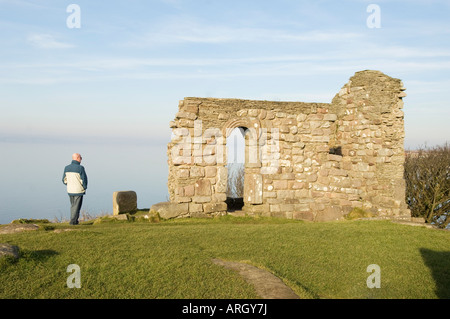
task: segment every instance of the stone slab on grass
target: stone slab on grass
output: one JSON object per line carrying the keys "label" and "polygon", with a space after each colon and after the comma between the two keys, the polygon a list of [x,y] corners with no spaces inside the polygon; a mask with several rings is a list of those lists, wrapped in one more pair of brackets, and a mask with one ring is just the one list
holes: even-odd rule
{"label": "stone slab on grass", "polygon": [[19,247],[17,246],[12,245],[3,243],[0,243],[0,258],[1,258],[9,256],[13,257],[15,259],[19,258]]}
{"label": "stone slab on grass", "polygon": [[27,231],[34,231],[39,229],[39,226],[35,224],[8,224],[10,225],[2,226],[0,228],[0,234],[6,234],[17,233]]}
{"label": "stone slab on grass", "polygon": [[178,217],[187,214],[189,211],[189,207],[188,203],[182,203],[180,204],[168,202],[161,202],[156,204],[155,204],[150,208],[150,212],[153,211],[157,212],[161,218],[166,219],[170,219]]}

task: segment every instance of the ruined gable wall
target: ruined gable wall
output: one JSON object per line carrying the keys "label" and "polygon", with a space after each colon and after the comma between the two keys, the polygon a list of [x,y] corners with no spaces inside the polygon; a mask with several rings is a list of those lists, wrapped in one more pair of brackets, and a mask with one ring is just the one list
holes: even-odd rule
{"label": "ruined gable wall", "polygon": [[[178,139],[174,139],[168,144],[170,202],[177,203],[181,216],[201,216],[226,212],[226,192],[227,178],[226,157],[220,153],[225,147],[227,134],[234,128],[241,126],[251,129],[254,138],[249,140],[248,148],[258,149],[258,158],[247,162],[245,170],[245,212],[252,214],[321,221],[339,219],[357,206],[383,216],[403,215],[408,213],[404,200],[405,188],[403,177],[404,150],[403,145],[404,135],[402,105],[403,89],[400,80],[391,78],[377,71],[363,71],[355,74],[330,103],[275,102],[232,99],[186,98],[179,103],[179,110],[171,126]],[[274,139],[277,144],[274,150]]]}
{"label": "ruined gable wall", "polygon": [[402,98],[406,96],[402,82],[377,71],[362,71],[356,73],[334,98],[332,103],[336,106],[338,117],[337,143],[342,147],[342,167],[349,173],[339,182],[351,184],[354,194],[351,199],[355,200],[352,206],[360,206],[379,215],[399,216],[409,214],[405,203],[404,160],[404,125],[403,102]]}

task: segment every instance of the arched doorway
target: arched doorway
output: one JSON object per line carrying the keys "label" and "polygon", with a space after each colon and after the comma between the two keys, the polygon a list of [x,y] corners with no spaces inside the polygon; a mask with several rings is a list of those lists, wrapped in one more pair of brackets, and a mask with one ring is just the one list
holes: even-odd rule
{"label": "arched doorway", "polygon": [[238,211],[242,209],[244,205],[244,200],[245,170],[246,148],[245,137],[247,130],[247,128],[241,126],[233,129],[228,136],[226,145],[227,149],[227,169],[228,173],[227,182],[227,210],[231,212]]}
{"label": "arched doorway", "polygon": [[[260,155],[260,151],[258,145],[261,134],[261,125],[257,118],[240,118],[238,119],[233,119],[226,123],[223,129],[223,134],[226,138],[227,156],[226,164],[228,173],[227,176],[227,186],[231,184],[229,195],[236,196],[232,191],[233,186],[237,184],[232,181],[237,179],[240,186],[239,197],[235,197],[237,200],[232,197],[227,197],[227,205],[228,211],[242,210],[244,212],[252,212],[255,205],[262,204],[262,181]],[[237,140],[237,147],[234,149],[233,143]],[[235,159],[239,162],[235,165]]]}

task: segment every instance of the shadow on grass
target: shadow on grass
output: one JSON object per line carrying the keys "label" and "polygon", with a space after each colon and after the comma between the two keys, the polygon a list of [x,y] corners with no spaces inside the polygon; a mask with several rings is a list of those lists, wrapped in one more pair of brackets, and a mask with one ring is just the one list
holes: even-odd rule
{"label": "shadow on grass", "polygon": [[34,251],[25,251],[21,252],[21,258],[24,258],[28,260],[32,260],[38,262],[43,262],[50,258],[51,257],[59,254],[59,253],[53,250],[38,250]]}
{"label": "shadow on grass", "polygon": [[20,261],[20,260],[31,261],[35,262],[40,263],[44,262],[53,256],[60,254],[53,250],[39,250],[35,251],[21,250],[19,252],[19,259],[11,256],[7,256],[0,259],[0,271],[2,271],[8,267],[9,265],[13,265]]}
{"label": "shadow on grass", "polygon": [[436,294],[438,298],[443,299],[450,299],[450,252],[439,252],[428,249],[422,248],[421,247],[420,252],[425,263],[430,269],[432,273],[433,278],[436,284]]}

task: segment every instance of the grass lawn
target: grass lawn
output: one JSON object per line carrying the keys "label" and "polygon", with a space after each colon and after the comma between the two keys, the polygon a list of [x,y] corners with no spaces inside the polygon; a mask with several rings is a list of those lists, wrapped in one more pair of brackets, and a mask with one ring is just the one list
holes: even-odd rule
{"label": "grass lawn", "polygon": [[[214,258],[244,262],[266,269],[279,277],[302,298],[450,298],[450,232],[397,224],[387,221],[351,221],[312,223],[280,219],[252,218],[226,216],[213,219],[190,219],[166,221],[158,223],[138,222],[120,222],[74,226],[55,224],[57,228],[75,228],[79,230],[59,233],[44,229],[32,232],[0,235],[0,242],[20,246],[21,258],[14,262],[2,259],[0,263],[0,298],[112,298],[215,299],[258,298],[253,287],[236,273],[210,262]],[[81,288],[68,289],[67,284],[67,266],[77,264],[81,271]],[[368,289],[366,282],[371,273],[367,272],[367,266],[377,264],[381,271],[381,288]]]}

